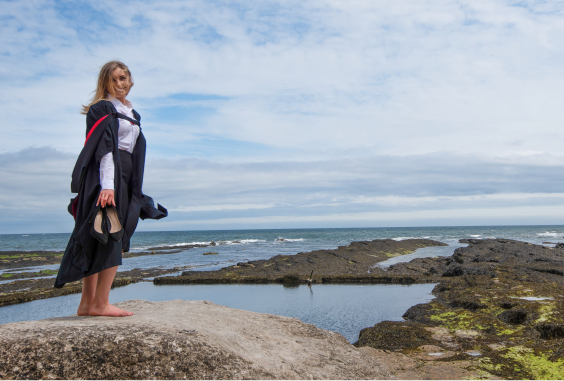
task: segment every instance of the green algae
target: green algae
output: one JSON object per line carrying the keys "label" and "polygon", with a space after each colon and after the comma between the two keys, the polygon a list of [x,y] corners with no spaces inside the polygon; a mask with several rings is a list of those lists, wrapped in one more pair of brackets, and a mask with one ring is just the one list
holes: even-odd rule
{"label": "green algae", "polygon": [[505,335],[512,335],[516,333],[518,331],[511,329],[503,329],[497,333],[498,336]]}
{"label": "green algae", "polygon": [[42,275],[54,275],[58,273],[58,270],[42,270],[37,273],[37,274]]}
{"label": "green algae", "polygon": [[31,253],[29,254],[22,254],[4,255],[0,255],[0,259],[4,259],[23,258],[29,258],[42,256],[46,256],[45,254],[41,255],[35,253]]}
{"label": "green algae", "polygon": [[[414,253],[415,251],[407,249],[396,249],[395,251],[391,252],[380,252],[390,258],[406,255]],[[423,247],[425,246],[420,246]]]}
{"label": "green algae", "polygon": [[58,273],[58,270],[42,270],[38,272],[27,272],[9,273],[5,273],[1,275],[1,277],[6,278],[10,278],[16,276],[19,278],[25,278],[38,277],[43,276],[54,275]]}
{"label": "green algae", "polygon": [[450,311],[448,312],[436,315],[432,315],[431,318],[431,320],[435,321],[446,322],[451,320],[449,319],[457,316],[457,313],[453,311]]}
{"label": "green algae", "polygon": [[0,255],[0,260],[20,259],[41,258],[45,258],[62,257],[64,253],[44,253],[40,254],[34,253],[23,253],[19,254],[8,254]]}
{"label": "green algae", "polygon": [[21,258],[35,256],[37,255],[16,254],[18,255],[0,255],[0,259],[8,259]]}
{"label": "green algae", "polygon": [[496,324],[494,320],[486,316],[482,316],[481,314],[475,313],[465,310],[461,310],[457,311],[450,311],[435,315],[430,316],[430,320],[438,323],[452,331],[457,330],[468,330],[473,329],[484,330]]}
{"label": "green algae", "polygon": [[555,303],[546,303],[546,302],[542,304],[538,310],[540,317],[534,321],[536,322],[534,323],[540,323],[549,321],[551,317],[552,317],[554,313],[556,308]]}
{"label": "green algae", "polygon": [[[551,361],[545,353],[537,353],[532,349],[520,345],[504,349],[499,355],[502,359],[485,358],[480,360],[481,366],[488,371],[500,374],[511,375],[511,378],[534,379],[564,379],[564,358],[556,361]],[[507,360],[503,363],[499,362],[502,360]]]}

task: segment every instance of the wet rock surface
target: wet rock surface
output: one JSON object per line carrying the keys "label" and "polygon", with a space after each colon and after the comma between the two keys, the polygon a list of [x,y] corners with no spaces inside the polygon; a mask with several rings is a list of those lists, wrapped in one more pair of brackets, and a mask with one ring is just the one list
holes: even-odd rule
{"label": "wet rock surface", "polygon": [[[425,239],[411,239],[399,241],[388,239],[354,242],[347,246],[341,246],[334,250],[321,250],[293,255],[279,255],[267,260],[260,260],[241,263],[214,271],[186,271],[181,276],[156,278],[154,284],[201,283],[307,283],[309,278],[312,283],[372,282],[377,283],[413,283],[417,281],[406,276],[405,272],[391,272],[384,269],[374,268],[374,265],[392,257],[409,254],[420,248],[432,246],[448,246],[441,242]],[[431,281],[426,278],[420,282]]]}
{"label": "wet rock surface", "polygon": [[0,280],[15,280],[32,278],[43,277],[54,275],[56,275],[58,271],[56,270],[41,270],[36,272],[25,271],[15,272],[4,272],[1,276]]}
{"label": "wet rock surface", "polygon": [[60,263],[64,252],[46,251],[0,251],[0,270],[9,269],[25,268],[26,267],[47,265]]}
{"label": "wet rock surface", "polygon": [[426,326],[420,323],[412,322],[403,322],[385,321],[370,328],[366,328],[360,331],[359,339],[354,345],[358,347],[369,346],[377,349],[390,350],[396,350],[415,349],[423,345],[435,345],[439,343],[434,339],[432,333],[426,329]]}
{"label": "wet rock surface", "polygon": [[120,307],[133,311],[135,315],[125,318],[89,317],[74,316],[30,322],[13,323],[0,326],[0,378],[5,379],[390,379],[391,375],[375,356],[351,345],[340,334],[320,329],[297,319],[232,309],[207,302],[177,300],[159,303],[136,300],[119,303]]}
{"label": "wet rock surface", "polygon": [[[404,315],[405,322],[383,322],[362,330],[358,342],[354,345],[385,349],[387,344],[381,340],[396,338],[405,344],[403,348],[395,350],[406,356],[420,360],[420,355],[428,352],[425,347],[416,345],[429,339],[421,329],[434,333],[426,344],[434,345],[443,350],[436,355],[442,361],[465,363],[487,375],[511,379],[564,379],[564,278],[561,274],[564,269],[564,250],[510,240],[496,239],[473,240],[460,240],[470,246],[457,249],[452,257],[417,260],[392,266],[391,271],[398,272],[406,271],[413,276],[429,274],[441,274],[440,282],[433,291],[436,297],[433,301],[410,308]],[[446,352],[456,353],[454,356],[444,357]]]}

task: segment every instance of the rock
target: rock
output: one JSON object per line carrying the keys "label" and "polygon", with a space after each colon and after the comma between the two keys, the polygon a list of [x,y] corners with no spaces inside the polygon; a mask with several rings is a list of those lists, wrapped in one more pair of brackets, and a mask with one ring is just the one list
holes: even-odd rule
{"label": "rock", "polygon": [[425,360],[436,360],[434,361],[425,361],[417,359],[414,355],[409,356],[399,352],[392,352],[376,349],[369,347],[362,347],[361,349],[371,354],[378,360],[386,362],[387,366],[397,379],[412,380],[443,380],[448,379],[453,380],[476,379],[501,379],[491,374],[477,369],[474,363],[467,361],[450,361],[444,358],[428,358]]}
{"label": "rock", "polygon": [[438,346],[434,345],[423,345],[417,349],[419,353],[418,353],[412,357],[428,361],[443,361],[446,359],[454,357],[458,353],[451,351],[446,351],[442,348]]}
{"label": "rock", "polygon": [[407,320],[427,324],[431,326],[438,325],[437,322],[432,321],[431,318],[434,313],[432,306],[428,304],[418,304],[411,307],[404,313],[402,317]]}
{"label": "rock", "polygon": [[[379,283],[401,283],[408,284],[414,282],[410,275],[424,276],[435,263],[431,261],[423,260],[411,269],[403,267],[394,272],[375,267],[377,263],[398,256],[412,253],[421,248],[433,246],[449,246],[444,243],[427,239],[411,239],[399,241],[391,239],[354,242],[347,246],[340,246],[336,249],[330,250],[317,250],[310,252],[293,255],[277,255],[267,260],[257,260],[246,262],[240,262],[235,265],[212,271],[196,271],[178,276],[156,277],[153,284],[250,283],[283,283],[283,277],[287,275],[295,275],[304,280],[308,278],[313,270],[316,275],[316,282],[322,279],[332,283],[347,282],[374,282],[374,277],[383,276]],[[391,275],[396,281],[388,281],[386,275]],[[441,274],[443,270],[442,265],[436,274]],[[357,277],[351,280],[351,276]]]}
{"label": "rock", "polygon": [[423,345],[437,344],[431,332],[427,330],[423,324],[411,322],[404,322],[384,321],[377,324],[373,327],[366,328],[360,331],[359,339],[354,345],[358,347],[369,346],[373,348],[387,350],[410,349],[414,349]]}
{"label": "rock", "polygon": [[283,283],[286,284],[299,284],[301,281],[300,277],[296,274],[289,274],[285,276],[284,276],[282,280]]}
{"label": "rock", "polygon": [[542,339],[547,339],[564,338],[564,324],[556,324],[543,322],[533,327],[539,332]]}
{"label": "rock", "polygon": [[443,277],[451,277],[465,275],[480,275],[495,276],[495,272],[491,269],[486,268],[483,266],[478,266],[460,265],[450,264],[442,274]]}
{"label": "rock", "polygon": [[203,255],[217,255],[220,253],[216,252],[205,252],[207,253],[203,253]]}
{"label": "rock", "polygon": [[460,338],[467,339],[475,339],[481,336],[481,333],[475,330],[456,330],[454,333],[455,336]]}
{"label": "rock", "polygon": [[522,309],[510,309],[508,310],[503,312],[497,315],[497,318],[502,321],[506,323],[515,325],[518,324],[523,324],[527,319],[527,311],[526,311]]}
{"label": "rock", "polygon": [[353,346],[340,334],[320,329],[297,319],[232,309],[203,301],[183,301],[153,302],[134,300],[117,304],[135,313],[132,317],[119,318],[74,316],[0,325],[0,379],[306,379],[388,379],[393,377],[372,355]]}
{"label": "rock", "polygon": [[462,266],[458,265],[451,265],[443,272],[442,276],[445,277],[447,277],[460,276],[464,274],[464,269]]}
{"label": "rock", "polygon": [[451,308],[463,308],[474,312],[480,309],[488,308],[486,307],[488,306],[480,302],[480,300],[475,298],[476,297],[464,297],[462,298],[454,300],[447,304]]}

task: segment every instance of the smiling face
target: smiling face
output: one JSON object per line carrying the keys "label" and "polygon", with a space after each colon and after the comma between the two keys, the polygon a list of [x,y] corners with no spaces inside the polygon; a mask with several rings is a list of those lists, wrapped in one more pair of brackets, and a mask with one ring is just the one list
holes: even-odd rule
{"label": "smiling face", "polygon": [[125,98],[129,92],[131,87],[131,83],[130,76],[123,69],[118,67],[118,68],[114,69],[112,75],[112,89],[109,89],[111,94],[118,99],[123,103],[125,102]]}

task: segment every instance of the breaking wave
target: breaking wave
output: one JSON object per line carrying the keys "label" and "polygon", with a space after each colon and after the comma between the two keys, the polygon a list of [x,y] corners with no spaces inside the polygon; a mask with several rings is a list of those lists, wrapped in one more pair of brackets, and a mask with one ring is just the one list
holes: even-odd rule
{"label": "breaking wave", "polygon": [[546,232],[542,233],[539,233],[536,235],[540,236],[553,237],[557,237],[561,235],[562,235],[562,233],[550,232]]}
{"label": "breaking wave", "polygon": [[292,239],[279,237],[276,240],[275,238],[275,242],[301,242],[305,240],[306,239],[300,238],[296,239]]}

